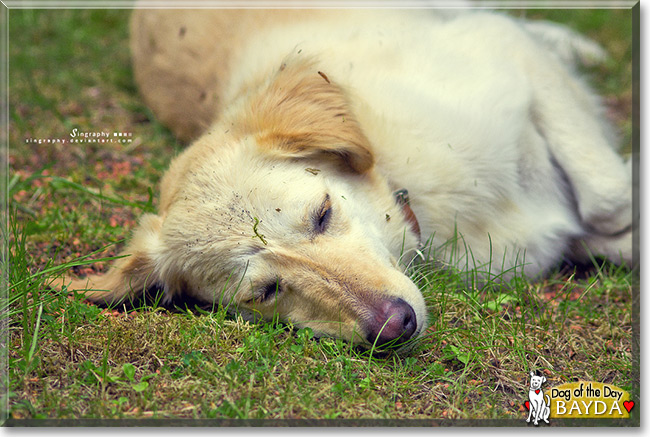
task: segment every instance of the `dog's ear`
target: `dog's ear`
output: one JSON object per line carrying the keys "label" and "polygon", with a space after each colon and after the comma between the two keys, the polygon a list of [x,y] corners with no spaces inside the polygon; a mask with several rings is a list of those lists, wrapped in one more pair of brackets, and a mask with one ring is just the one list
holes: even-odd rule
{"label": "dog's ear", "polygon": [[530,374],[531,378],[535,376],[534,372],[532,371],[530,371]]}
{"label": "dog's ear", "polygon": [[155,260],[161,246],[160,239],[160,233],[162,225],[162,219],[156,215],[148,214],[143,216],[129,244],[121,254],[124,258],[119,258],[110,269],[108,273],[75,280],[64,278],[50,284],[53,288],[62,289],[64,285],[70,291],[76,290],[82,292],[88,300],[105,305],[111,305],[119,303],[129,298],[134,299],[144,298],[148,289],[160,284],[160,278]]}
{"label": "dog's ear", "polygon": [[334,156],[347,167],[358,173],[362,173],[370,169],[374,163],[374,159],[369,142],[352,111],[344,90],[325,74],[317,68],[313,62],[288,60],[278,71],[269,84],[250,102],[249,111],[241,122],[247,126],[248,133],[253,133],[260,145],[272,153],[285,157],[302,158],[322,154]]}

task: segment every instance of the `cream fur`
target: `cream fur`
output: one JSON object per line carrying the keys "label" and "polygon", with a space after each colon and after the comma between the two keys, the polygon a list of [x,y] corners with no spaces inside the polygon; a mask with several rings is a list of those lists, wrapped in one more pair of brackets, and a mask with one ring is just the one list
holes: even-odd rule
{"label": "cream fur", "polygon": [[[417,318],[416,337],[426,329],[426,307],[419,290],[401,271],[414,254],[419,242],[391,192],[406,187],[422,231],[422,242],[428,242],[438,262],[451,268],[480,267],[484,274],[499,274],[521,265],[527,275],[538,276],[565,258],[587,259],[581,245],[616,262],[632,263],[631,173],[615,150],[595,96],[570,70],[569,57],[594,57],[599,53],[594,43],[550,23],[526,23],[498,14],[479,12],[447,14],[363,10],[359,11],[279,11],[266,15],[258,11],[200,11],[196,14],[161,11],[136,11],[133,21],[134,72],[148,103],[183,138],[192,137],[213,117],[212,126],[172,163],[162,182],[160,214],[145,217],[122,258],[107,275],[90,278],[89,287],[110,291],[88,293],[90,299],[114,303],[154,285],[165,290],[166,298],[185,293],[206,301],[229,305],[253,318],[271,318],[274,314],[317,332],[368,345],[369,325],[386,302],[399,298],[411,305]],[[174,44],[198,54],[192,68],[174,61],[183,54]],[[332,206],[326,231],[317,232],[318,217],[325,203]],[[277,279],[280,290],[277,296],[263,301],[260,292]],[[195,109],[188,88],[213,97]],[[72,288],[86,288],[86,279],[71,284]],[[252,33],[242,23],[259,23]]]}

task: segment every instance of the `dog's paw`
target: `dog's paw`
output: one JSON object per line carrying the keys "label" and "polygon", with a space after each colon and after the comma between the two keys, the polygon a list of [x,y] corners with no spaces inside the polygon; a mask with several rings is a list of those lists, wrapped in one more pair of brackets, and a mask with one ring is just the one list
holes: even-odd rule
{"label": "dog's paw", "polygon": [[620,235],[611,237],[595,235],[589,236],[584,239],[586,246],[586,251],[584,247],[578,247],[576,251],[579,259],[589,260],[589,254],[603,256],[617,265],[624,264],[631,268],[635,268],[638,258],[635,257],[635,249],[633,243],[633,228]]}

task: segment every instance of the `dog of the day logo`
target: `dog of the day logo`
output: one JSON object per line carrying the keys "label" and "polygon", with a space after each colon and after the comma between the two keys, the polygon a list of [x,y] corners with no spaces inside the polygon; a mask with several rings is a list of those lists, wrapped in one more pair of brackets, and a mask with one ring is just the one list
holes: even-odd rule
{"label": "dog of the day logo", "polygon": [[635,402],[631,400],[628,392],[613,385],[591,381],[580,381],[568,383],[542,390],[542,386],[546,381],[546,377],[536,375],[531,370],[528,397],[524,404],[528,411],[527,422],[538,426],[542,421],[549,425],[549,419],[558,418],[572,418],[583,419],[598,418],[625,419],[630,417],[630,413],[635,406]]}
{"label": "dog of the day logo", "polygon": [[534,425],[538,425],[540,420],[542,420],[548,424],[550,415],[550,398],[548,395],[544,395],[542,388],[543,383],[546,382],[546,377],[542,376],[536,376],[531,370],[530,375],[531,379],[529,388],[528,399],[525,404],[529,411],[526,421],[530,423],[532,419]]}

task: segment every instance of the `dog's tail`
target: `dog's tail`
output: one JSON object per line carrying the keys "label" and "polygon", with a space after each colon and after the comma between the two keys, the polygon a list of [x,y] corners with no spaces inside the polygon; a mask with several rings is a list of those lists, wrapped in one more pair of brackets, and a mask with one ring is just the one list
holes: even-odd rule
{"label": "dog's tail", "polygon": [[546,404],[549,408],[551,404],[549,395],[547,394],[545,394],[546,402]]}
{"label": "dog's tail", "polygon": [[608,56],[606,51],[600,45],[565,26],[549,21],[540,20],[538,21],[528,21],[524,22],[525,28],[539,40],[547,46],[563,60],[571,64],[581,63],[586,66],[594,66],[602,63],[607,60]]}
{"label": "dog's tail", "polygon": [[155,255],[160,245],[160,231],[163,221],[156,215],[149,214],[142,217],[139,225],[130,242],[110,269],[108,273],[101,275],[93,275],[86,278],[76,279],[66,276],[56,279],[49,284],[50,287],[61,291],[78,292],[82,294],[90,301],[105,306],[112,306],[129,299],[133,301],[146,300],[148,291],[155,288],[161,288],[162,282],[156,267]]}

